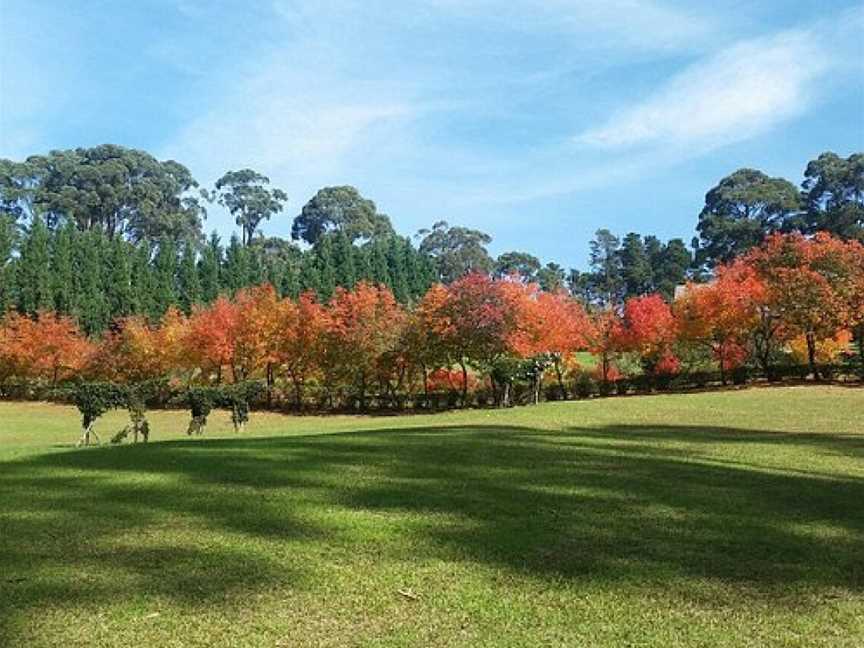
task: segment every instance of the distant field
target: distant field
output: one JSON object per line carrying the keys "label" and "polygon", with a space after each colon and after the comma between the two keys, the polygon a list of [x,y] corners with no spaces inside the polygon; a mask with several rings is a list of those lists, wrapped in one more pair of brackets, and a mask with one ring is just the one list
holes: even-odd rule
{"label": "distant field", "polygon": [[[510,410],[390,417],[296,417],[254,413],[248,431],[238,438],[224,413],[215,416],[204,438],[186,438],[186,412],[151,412],[151,444],[74,450],[80,424],[74,408],[34,403],[0,403],[0,646],[793,646],[858,647],[864,640],[864,389],[833,387],[785,387],[697,394],[645,396],[547,404]],[[107,437],[124,423],[119,411],[101,419],[98,429]]]}

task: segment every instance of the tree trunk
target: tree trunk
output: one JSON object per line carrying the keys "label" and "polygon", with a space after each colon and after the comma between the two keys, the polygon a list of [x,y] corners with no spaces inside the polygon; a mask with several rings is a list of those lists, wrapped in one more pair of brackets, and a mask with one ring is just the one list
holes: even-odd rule
{"label": "tree trunk", "polygon": [[272,394],[273,386],[275,381],[274,374],[273,363],[268,361],[266,368],[267,405],[269,410],[272,406]]}
{"label": "tree trunk", "polygon": [[365,371],[361,373],[360,380],[360,384],[359,403],[361,412],[366,412],[366,391],[367,387],[366,382],[366,376]]}
{"label": "tree trunk", "polygon": [[296,378],[292,378],[293,388],[294,386],[295,403],[295,407],[298,412],[302,411],[302,382]]}
{"label": "tree trunk", "polygon": [[463,359],[459,362],[462,372],[462,408],[467,407],[467,395],[468,389],[467,385],[468,377],[467,367]]}
{"label": "tree trunk", "polygon": [[859,354],[859,360],[860,364],[859,371],[859,375],[864,379],[864,324],[860,324],[857,328],[856,335],[857,339],[857,343]]}
{"label": "tree trunk", "polygon": [[819,380],[820,378],[816,363],[815,353],[816,354],[814,334],[808,332],[805,337],[806,337],[809,364],[814,380]]}
{"label": "tree trunk", "polygon": [[554,365],[557,379],[559,385],[560,395],[562,400],[568,400],[568,394],[567,394],[563,379],[563,372],[560,361],[556,360]]}

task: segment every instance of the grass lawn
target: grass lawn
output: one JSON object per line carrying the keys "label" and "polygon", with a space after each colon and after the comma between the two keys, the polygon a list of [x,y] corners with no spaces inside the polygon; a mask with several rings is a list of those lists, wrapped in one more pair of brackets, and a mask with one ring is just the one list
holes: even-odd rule
{"label": "grass lawn", "polygon": [[[474,411],[406,417],[292,417],[254,413],[248,432],[237,438],[224,414],[216,417],[205,438],[185,439],[186,413],[152,413],[153,443],[74,450],[79,420],[73,408],[31,403],[0,403],[0,646],[799,646],[864,646],[864,390],[838,387],[789,387],[684,395],[661,395],[551,404],[505,411]],[[108,436],[123,417],[117,412],[99,423]]]}

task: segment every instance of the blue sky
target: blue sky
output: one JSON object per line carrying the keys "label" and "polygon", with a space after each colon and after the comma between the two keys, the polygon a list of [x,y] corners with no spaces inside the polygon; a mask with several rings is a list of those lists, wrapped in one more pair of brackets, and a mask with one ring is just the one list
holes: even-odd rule
{"label": "blue sky", "polygon": [[[493,254],[516,248],[573,267],[585,267],[589,239],[599,227],[690,239],[707,189],[739,166],[752,166],[799,183],[806,162],[829,148],[844,155],[864,149],[864,4],[851,2],[808,1],[687,3],[668,0],[299,0],[246,1],[164,0],[67,2],[0,0],[0,156],[16,159],[49,150],[111,142],[139,148],[185,163],[205,186],[226,170],[249,166],[266,174],[291,197],[286,211],[264,227],[268,233],[288,235],[292,218],[318,187],[353,183],[391,217],[398,231],[408,234],[441,219],[486,230],[494,236]],[[206,226],[226,234],[233,229],[228,215],[212,209]]]}

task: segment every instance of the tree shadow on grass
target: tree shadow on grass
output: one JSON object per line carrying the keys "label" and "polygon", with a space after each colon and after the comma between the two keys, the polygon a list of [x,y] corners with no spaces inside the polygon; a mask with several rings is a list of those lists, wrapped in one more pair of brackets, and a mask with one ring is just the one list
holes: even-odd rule
{"label": "tree shadow on grass", "polygon": [[[164,596],[180,605],[202,605],[248,590],[275,586],[301,587],[315,564],[272,558],[260,547],[319,545],[342,554],[349,566],[357,531],[334,516],[324,522],[313,513],[322,508],[370,517],[386,531],[379,550],[384,561],[410,545],[411,557],[488,564],[556,582],[629,584],[710,578],[740,589],[740,596],[775,596],[788,590],[844,588],[859,594],[864,590],[864,480],[851,475],[807,472],[807,457],[814,452],[832,453],[845,462],[861,453],[861,438],[850,435],[802,435],[719,428],[619,426],[551,431],[501,426],[415,428],[299,437],[182,441],[47,454],[4,464],[0,473],[0,640],[12,619],[50,604],[89,605],[124,597]],[[700,452],[700,444],[753,444],[752,464]],[[793,451],[801,465],[765,470],[772,446]],[[670,447],[662,442],[683,440],[693,445]]]}

